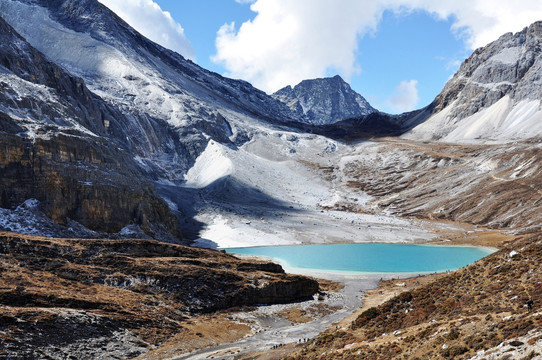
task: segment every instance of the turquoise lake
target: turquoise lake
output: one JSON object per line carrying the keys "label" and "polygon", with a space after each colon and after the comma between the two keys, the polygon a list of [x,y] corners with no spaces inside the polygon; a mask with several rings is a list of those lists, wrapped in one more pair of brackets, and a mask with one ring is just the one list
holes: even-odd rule
{"label": "turquoise lake", "polygon": [[309,270],[342,272],[355,273],[359,272],[368,273],[416,273],[439,272],[457,269],[474,262],[492,253],[490,249],[480,247],[464,246],[420,245],[370,243],[372,244],[341,244],[319,245],[281,246],[230,248],[223,249],[228,253],[259,256],[270,258],[287,268],[296,268]]}

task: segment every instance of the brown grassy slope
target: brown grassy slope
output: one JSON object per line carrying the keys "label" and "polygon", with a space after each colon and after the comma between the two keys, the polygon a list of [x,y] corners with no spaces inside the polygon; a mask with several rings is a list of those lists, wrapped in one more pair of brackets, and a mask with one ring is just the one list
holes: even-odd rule
{"label": "brown grassy slope", "polygon": [[[535,340],[542,337],[542,279],[540,267],[542,256],[542,235],[509,242],[504,249],[479,261],[417,289],[402,293],[381,305],[367,310],[358,317],[347,331],[329,330],[319,336],[308,346],[285,359],[436,359],[443,358],[466,359],[476,355],[479,351],[492,348],[501,343],[515,339],[532,331]],[[530,297],[534,302],[534,309],[530,313],[524,305]],[[510,256],[513,250],[517,255]]]}
{"label": "brown grassy slope", "polygon": [[40,358],[58,355],[78,342],[89,351],[80,353],[78,358],[92,358],[92,351],[107,355],[109,343],[123,344],[122,357],[131,357],[129,348],[138,347],[142,348],[131,355],[136,356],[147,348],[160,344],[183,331],[183,325],[192,314],[213,311],[237,306],[294,301],[310,296],[318,290],[318,282],[304,277],[284,274],[281,267],[272,263],[244,261],[220,252],[193,248],[147,240],[99,240],[55,239],[0,233],[0,357],[10,355],[14,358]]}

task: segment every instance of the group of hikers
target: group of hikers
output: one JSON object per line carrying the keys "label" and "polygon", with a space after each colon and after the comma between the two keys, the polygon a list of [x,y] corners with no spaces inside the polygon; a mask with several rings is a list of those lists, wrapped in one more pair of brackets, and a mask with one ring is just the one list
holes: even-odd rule
{"label": "group of hikers", "polygon": [[[275,344],[277,345],[273,345],[272,348],[274,350],[280,348],[284,346],[283,344]],[[298,343],[308,342],[310,340],[307,338],[302,338],[304,339],[300,339],[299,338]]]}

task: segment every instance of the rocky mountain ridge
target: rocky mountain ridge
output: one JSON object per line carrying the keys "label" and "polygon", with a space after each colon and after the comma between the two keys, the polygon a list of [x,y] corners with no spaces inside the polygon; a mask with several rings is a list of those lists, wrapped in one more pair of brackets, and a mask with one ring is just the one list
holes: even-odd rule
{"label": "rocky mountain ridge", "polygon": [[[53,61],[66,69],[73,75],[82,77],[91,91],[98,95],[129,119],[124,124],[129,150],[135,153],[150,173],[157,173],[171,180],[178,180],[179,173],[186,171],[204,148],[209,137],[219,142],[241,144],[247,140],[246,133],[251,131],[246,119],[283,123],[294,120],[292,112],[281,103],[272,99],[246,82],[228,79],[203,69],[179,55],[144,38],[107,8],[95,0],[74,1],[70,0],[54,1],[7,0],[0,2],[0,14],[31,44]],[[70,48],[79,49],[76,55]]]}
{"label": "rocky mountain ridge", "polygon": [[422,124],[406,136],[411,139],[439,139],[450,142],[481,141],[488,140],[504,142],[542,136],[542,112],[540,108],[540,100],[542,93],[542,82],[540,75],[542,68],[542,22],[536,22],[517,34],[508,33],[484,47],[478,49],[467,59],[462,64],[457,72],[430,106],[417,122]]}
{"label": "rocky mountain ridge", "polygon": [[366,100],[365,98],[356,92],[338,75],[333,77],[317,79],[305,80],[293,87],[287,86],[275,92],[272,96],[284,103],[297,114],[306,117],[306,123],[313,125],[325,125],[352,118],[357,118],[377,112]]}

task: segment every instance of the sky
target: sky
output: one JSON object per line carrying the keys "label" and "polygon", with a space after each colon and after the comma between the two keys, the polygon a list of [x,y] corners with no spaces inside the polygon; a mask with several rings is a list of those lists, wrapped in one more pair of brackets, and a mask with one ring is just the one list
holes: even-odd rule
{"label": "sky", "polygon": [[507,32],[518,32],[535,21],[542,20],[542,0],[276,0],[99,0],[148,38],[179,53],[207,69],[229,77],[248,81],[261,90],[272,93],[287,85],[293,86],[306,79],[339,75],[376,108],[389,113],[399,113],[424,107],[431,102],[474,49],[485,45]]}

